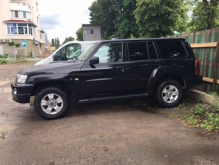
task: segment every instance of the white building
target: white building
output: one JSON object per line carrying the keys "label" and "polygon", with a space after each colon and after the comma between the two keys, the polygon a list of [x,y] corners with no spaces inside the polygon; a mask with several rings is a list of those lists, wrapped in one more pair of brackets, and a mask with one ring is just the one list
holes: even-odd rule
{"label": "white building", "polygon": [[25,42],[26,44],[26,53],[28,54],[32,52],[36,56],[44,55],[43,54],[45,50],[45,44],[47,43],[47,39],[46,35],[44,31],[40,29],[39,18],[40,16],[38,10],[38,4],[37,0],[0,0],[0,54],[7,54],[10,48],[8,42],[20,43],[21,47],[25,47]]}
{"label": "white building", "polygon": [[82,24],[83,34],[83,41],[92,41],[101,40],[101,26],[97,25],[86,24]]}

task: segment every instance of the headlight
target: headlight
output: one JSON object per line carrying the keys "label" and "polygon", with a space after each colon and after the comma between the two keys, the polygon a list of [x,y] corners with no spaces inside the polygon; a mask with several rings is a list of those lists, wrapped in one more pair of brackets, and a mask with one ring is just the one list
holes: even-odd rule
{"label": "headlight", "polygon": [[17,74],[16,81],[18,83],[25,83],[27,79],[27,75],[25,75]]}

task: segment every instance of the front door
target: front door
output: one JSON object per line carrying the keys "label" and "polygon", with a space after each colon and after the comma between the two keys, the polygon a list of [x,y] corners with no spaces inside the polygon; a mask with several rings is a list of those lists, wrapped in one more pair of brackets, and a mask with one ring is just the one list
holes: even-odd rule
{"label": "front door", "polygon": [[123,43],[119,42],[112,42],[108,43],[105,43],[99,46],[97,50],[92,56],[100,57],[99,58],[99,64],[91,65],[90,66],[89,61],[82,66],[80,75],[81,93],[83,97],[89,97],[97,95],[110,95],[119,94],[125,92],[125,79],[124,79],[126,64],[124,64],[123,59],[124,58]]}

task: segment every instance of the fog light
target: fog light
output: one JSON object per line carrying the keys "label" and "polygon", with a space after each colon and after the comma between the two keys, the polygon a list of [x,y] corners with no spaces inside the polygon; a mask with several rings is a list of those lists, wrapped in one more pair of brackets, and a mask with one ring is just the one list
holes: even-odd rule
{"label": "fog light", "polygon": [[17,89],[15,87],[14,89],[14,93],[16,96],[17,93]]}

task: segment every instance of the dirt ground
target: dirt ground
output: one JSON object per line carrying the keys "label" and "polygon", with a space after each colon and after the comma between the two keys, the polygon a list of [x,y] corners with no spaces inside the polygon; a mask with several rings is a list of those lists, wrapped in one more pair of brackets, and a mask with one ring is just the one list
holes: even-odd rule
{"label": "dirt ground", "polygon": [[11,98],[10,83],[13,82],[16,74],[21,69],[34,64],[14,64],[12,65],[0,65],[0,161],[0,165],[76,165],[78,164],[83,165],[92,164],[103,165],[107,164],[112,165],[179,165],[179,164],[186,165],[215,165],[219,164],[219,137],[216,133],[212,135],[204,133],[202,129],[188,127],[175,118],[169,117],[167,109],[157,108],[154,112],[139,109],[133,107],[128,104],[118,104],[111,101],[100,102],[83,104],[72,106],[66,117],[58,120],[47,121],[39,117],[28,104],[19,104],[12,101]]}

